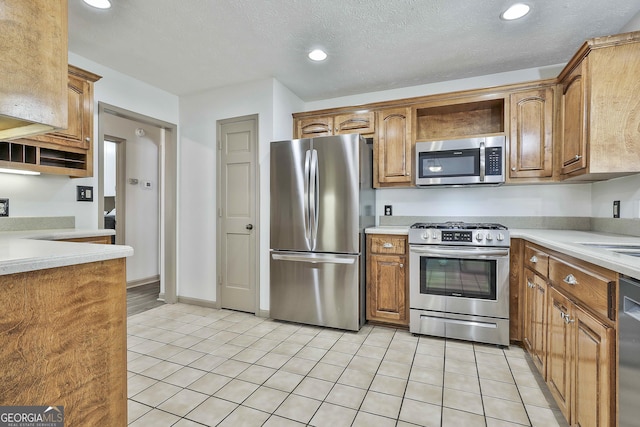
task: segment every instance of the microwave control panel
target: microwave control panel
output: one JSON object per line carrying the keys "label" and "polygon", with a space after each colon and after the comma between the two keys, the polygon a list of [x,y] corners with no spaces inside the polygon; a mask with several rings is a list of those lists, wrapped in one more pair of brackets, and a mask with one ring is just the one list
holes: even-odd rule
{"label": "microwave control panel", "polygon": [[485,168],[485,175],[502,175],[502,147],[491,147],[487,148]]}

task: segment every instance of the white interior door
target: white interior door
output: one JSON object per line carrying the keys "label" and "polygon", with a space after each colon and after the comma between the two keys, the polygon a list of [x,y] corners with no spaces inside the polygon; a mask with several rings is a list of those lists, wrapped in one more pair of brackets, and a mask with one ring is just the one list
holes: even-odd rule
{"label": "white interior door", "polygon": [[221,307],[249,312],[256,312],[257,304],[257,251],[258,239],[257,194],[258,184],[257,161],[258,138],[257,133],[257,116],[218,121],[218,169],[217,176],[219,184],[218,205],[218,278],[220,303]]}

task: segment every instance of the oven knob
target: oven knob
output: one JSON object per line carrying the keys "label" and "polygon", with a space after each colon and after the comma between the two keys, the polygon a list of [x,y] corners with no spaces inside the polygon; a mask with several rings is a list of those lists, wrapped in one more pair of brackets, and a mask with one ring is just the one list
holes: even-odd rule
{"label": "oven knob", "polygon": [[488,241],[492,241],[493,239],[492,235],[489,233],[487,233],[486,240]]}
{"label": "oven knob", "polygon": [[502,241],[504,240],[504,236],[503,233],[498,233],[497,238],[498,241]]}
{"label": "oven knob", "polygon": [[483,234],[481,233],[477,233],[476,236],[476,240],[478,241],[482,241],[483,239]]}
{"label": "oven knob", "polygon": [[425,233],[423,233],[421,237],[422,237],[423,240],[427,240],[429,239],[429,235],[426,231]]}
{"label": "oven knob", "polygon": [[438,234],[437,232],[433,232],[432,237],[435,240],[439,239],[438,238]]}

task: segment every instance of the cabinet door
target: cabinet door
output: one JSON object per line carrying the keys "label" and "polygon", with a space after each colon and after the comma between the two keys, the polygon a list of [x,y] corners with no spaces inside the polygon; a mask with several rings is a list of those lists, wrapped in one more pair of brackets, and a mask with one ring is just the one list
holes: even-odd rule
{"label": "cabinet door", "polygon": [[615,402],[610,393],[614,392],[615,378],[614,366],[616,362],[615,343],[615,335],[612,328],[605,325],[584,311],[579,307],[575,308],[575,318],[570,319],[575,328],[575,337],[574,356],[575,364],[573,376],[571,419],[572,425],[584,427],[591,426],[614,426]]}
{"label": "cabinet door", "polygon": [[377,173],[374,179],[374,186],[411,185],[412,158],[411,129],[411,108],[396,108],[378,111],[378,122],[377,141],[375,153],[376,157],[374,161],[377,166]]}
{"label": "cabinet door", "polygon": [[79,148],[88,149],[91,141],[91,122],[94,118],[89,114],[92,114],[92,105],[89,105],[93,100],[90,83],[83,79],[73,75],[69,75],[68,95],[69,115],[68,126],[66,130],[58,131],[53,134],[58,138],[58,144],[63,145],[70,146]]}
{"label": "cabinet door", "polygon": [[297,120],[296,131],[296,138],[310,138],[320,136],[324,136],[333,135],[333,117],[329,116],[324,117],[318,117],[302,118]]}
{"label": "cabinet door", "polygon": [[511,126],[509,178],[550,178],[553,174],[553,159],[552,155],[554,110],[554,87],[543,89],[511,94]]}
{"label": "cabinet door", "polygon": [[544,278],[539,276],[526,267],[524,276],[525,288],[524,332],[523,339],[526,348],[529,352],[534,363],[544,378],[546,378],[547,348],[546,338],[547,322],[547,284]]}
{"label": "cabinet door", "polygon": [[[571,398],[571,371],[573,339],[571,321],[573,303],[551,286],[549,294],[548,319],[548,346],[547,383],[561,411],[566,419],[570,420]],[[569,315],[569,321],[566,320]]]}
{"label": "cabinet door", "polygon": [[545,280],[539,276],[534,275],[534,280],[533,297],[534,301],[533,314],[533,345],[534,351],[532,355],[534,363],[544,378],[546,378],[547,348],[546,336],[547,326],[547,285]]}
{"label": "cabinet door", "polygon": [[586,168],[587,164],[586,152],[587,136],[586,122],[587,108],[586,99],[588,95],[586,92],[586,77],[587,58],[585,58],[582,63],[575,68],[565,79],[562,84],[563,91],[562,104],[562,164],[561,172],[563,175]]}
{"label": "cabinet door", "polygon": [[333,120],[334,124],[334,134],[348,134],[352,133],[369,134],[373,133],[375,129],[375,112],[367,112],[365,113],[352,113],[340,115],[336,115]]}
{"label": "cabinet door", "polygon": [[408,324],[407,308],[406,279],[406,257],[393,255],[371,255],[369,265],[369,277],[367,283],[367,320],[375,320],[404,325]]}
{"label": "cabinet door", "polygon": [[524,287],[524,302],[523,325],[523,342],[527,351],[532,355],[534,351],[534,330],[533,326],[535,297],[534,298],[535,286],[535,281],[534,279],[535,275],[530,269],[525,269],[524,280],[523,279]]}

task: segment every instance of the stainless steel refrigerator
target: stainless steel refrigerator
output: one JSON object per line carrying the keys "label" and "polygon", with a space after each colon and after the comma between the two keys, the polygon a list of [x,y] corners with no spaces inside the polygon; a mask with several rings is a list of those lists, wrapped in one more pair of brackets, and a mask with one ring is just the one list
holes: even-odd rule
{"label": "stainless steel refrigerator", "polygon": [[270,292],[270,317],[277,319],[358,331],[365,321],[364,228],[375,224],[375,192],[372,186],[372,144],[356,134],[272,142],[270,147],[271,163]]}

